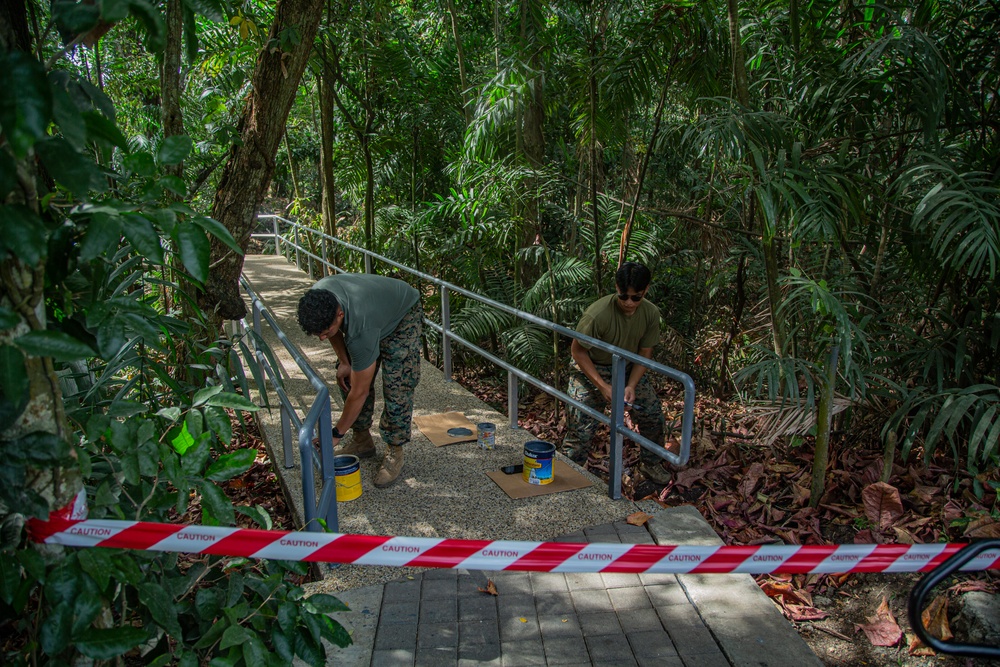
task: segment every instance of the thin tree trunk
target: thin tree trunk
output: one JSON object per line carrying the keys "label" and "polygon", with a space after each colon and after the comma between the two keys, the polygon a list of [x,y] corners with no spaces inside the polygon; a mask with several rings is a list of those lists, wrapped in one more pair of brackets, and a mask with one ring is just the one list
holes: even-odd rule
{"label": "thin tree trunk", "polygon": [[822,498],[825,488],[825,477],[830,457],[829,447],[830,443],[833,408],[839,350],[839,346],[834,346],[828,363],[827,376],[822,386],[817,409],[817,428],[812,475],[810,501],[810,507],[817,507]]}
{"label": "thin tree trunk", "polygon": [[[279,37],[286,29],[295,28],[301,40],[284,53],[281,49],[263,48],[259,53],[251,83],[250,93],[239,124],[241,141],[233,146],[218,188],[212,209],[212,216],[227,228],[242,249],[248,246],[256,212],[265,194],[273,174],[275,157],[299,83],[312,49],[323,6],[322,0],[279,0],[274,19],[266,44],[280,43]],[[206,313],[214,313],[217,319],[241,319],[248,312],[239,292],[238,280],[243,266],[243,255],[233,251],[220,241],[212,239],[210,260],[211,273],[199,302]]]}
{"label": "thin tree trunk", "polygon": [[469,89],[466,75],[464,51],[458,28],[458,22],[453,0],[447,0],[447,6],[450,17],[453,35],[455,40],[460,80],[462,104],[466,127],[472,124],[472,113],[471,104],[469,98]]}
{"label": "thin tree trunk", "polygon": [[300,202],[302,198],[299,186],[299,181],[297,171],[289,143],[287,129],[284,133],[283,142],[288,162],[290,175],[293,187],[293,195],[296,202]]}
{"label": "thin tree trunk", "polygon": [[[333,114],[335,109],[335,102],[333,92],[333,77],[328,68],[324,64],[319,80],[319,94],[321,147],[320,154],[321,170],[322,214],[325,232],[332,237],[337,238],[336,215],[336,195],[333,156],[335,133]],[[332,262],[337,265],[338,248],[336,244],[332,244]]]}
{"label": "thin tree trunk", "polygon": [[590,51],[588,98],[589,102],[589,154],[590,158],[589,173],[590,194],[594,235],[594,262],[595,296],[601,296],[603,278],[602,274],[600,217],[598,201],[598,151],[596,127],[596,112],[598,101],[598,90],[595,70],[596,50],[596,35],[593,35],[589,49]]}

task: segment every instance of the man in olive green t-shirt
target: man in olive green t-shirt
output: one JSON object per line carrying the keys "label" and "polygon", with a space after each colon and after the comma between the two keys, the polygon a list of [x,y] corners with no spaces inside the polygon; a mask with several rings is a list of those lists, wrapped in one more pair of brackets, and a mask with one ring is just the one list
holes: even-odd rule
{"label": "man in olive green t-shirt", "polygon": [[[381,366],[384,406],[379,425],[381,436],[388,447],[374,481],[375,487],[384,488],[396,480],[403,466],[403,445],[410,441],[414,391],[420,378],[420,345],[423,317],[418,291],[402,281],[388,277],[366,274],[340,274],[322,278],[299,300],[298,321],[304,332],[330,342],[338,357],[337,382],[344,400],[343,410],[333,429],[334,453],[370,457],[377,451],[370,433],[374,410],[374,381]],[[347,429],[353,429],[353,440],[341,444]]]}
{"label": "man in olive green t-shirt", "polygon": [[[651,278],[649,269],[638,263],[624,262],[615,275],[617,293],[599,299],[585,311],[577,327],[578,332],[647,358],[652,358],[653,349],[659,338],[660,313],[658,308],[645,298]],[[575,339],[570,347],[575,367],[571,370],[567,393],[576,400],[598,411],[604,410],[611,400],[611,354],[591,347]],[[643,436],[662,446],[664,442],[665,421],[660,401],[645,375],[646,369],[643,365],[627,364],[624,402],[635,405],[630,414]],[[585,463],[598,425],[597,421],[572,405],[568,410],[567,431],[562,448],[562,452],[578,463]],[[639,470],[648,478],[662,486],[670,482],[670,475],[657,455],[641,449]]]}

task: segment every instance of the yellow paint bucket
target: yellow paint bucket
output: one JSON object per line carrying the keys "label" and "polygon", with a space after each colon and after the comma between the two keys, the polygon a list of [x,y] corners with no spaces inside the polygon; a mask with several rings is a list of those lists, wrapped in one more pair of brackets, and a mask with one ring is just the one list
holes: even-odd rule
{"label": "yellow paint bucket", "polygon": [[523,478],[526,483],[537,485],[551,484],[554,476],[553,461],[555,450],[555,445],[541,441],[528,441],[524,447],[524,455]]}
{"label": "yellow paint bucket", "polygon": [[339,503],[355,499],[362,495],[359,457],[351,455],[340,455],[334,457],[334,465],[336,488],[336,498]]}

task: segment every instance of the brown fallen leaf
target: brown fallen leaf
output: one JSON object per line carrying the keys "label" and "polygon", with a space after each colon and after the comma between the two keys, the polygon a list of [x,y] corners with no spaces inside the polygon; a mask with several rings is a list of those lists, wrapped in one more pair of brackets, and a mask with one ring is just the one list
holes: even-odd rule
{"label": "brown fallen leaf", "polygon": [[904,511],[898,490],[891,485],[881,482],[866,486],[862,493],[866,516],[872,524],[878,526],[880,530],[889,530],[897,519],[901,517]]}
{"label": "brown fallen leaf", "polygon": [[814,621],[821,620],[830,616],[827,612],[811,606],[792,604],[787,604],[785,607],[787,617],[793,621]]}
{"label": "brown fallen leaf", "polygon": [[766,581],[761,584],[761,590],[766,593],[769,597],[776,598],[795,604],[799,604],[807,606],[811,606],[812,602],[810,595],[804,591],[798,590],[790,583],[775,581]]}
{"label": "brown fallen leaf", "polygon": [[481,592],[496,596],[498,596],[498,592],[496,588],[495,584],[492,579],[488,579],[487,584],[485,588],[480,587],[477,589]]}
{"label": "brown fallen leaf", "polygon": [[1000,523],[990,517],[980,518],[969,523],[963,535],[967,538],[974,539],[993,539],[1000,538]]}
{"label": "brown fallen leaf", "polygon": [[629,515],[626,519],[626,523],[636,526],[643,526],[648,520],[652,518],[652,515],[646,513],[641,511],[637,511]]}
{"label": "brown fallen leaf", "polygon": [[875,616],[869,617],[867,624],[855,624],[855,630],[861,629],[865,634],[873,646],[896,646],[902,638],[902,631],[889,608],[887,600],[884,596],[877,610]]}
{"label": "brown fallen leaf", "polygon": [[909,633],[906,633],[905,637],[908,645],[908,652],[910,656],[925,657],[933,657],[937,654],[933,649],[927,646],[921,641],[917,635]]}
{"label": "brown fallen leaf", "polygon": [[950,629],[947,612],[948,606],[948,602],[946,594],[939,594],[921,614],[921,619],[925,629],[933,636],[942,641],[947,641],[953,638],[954,635]]}

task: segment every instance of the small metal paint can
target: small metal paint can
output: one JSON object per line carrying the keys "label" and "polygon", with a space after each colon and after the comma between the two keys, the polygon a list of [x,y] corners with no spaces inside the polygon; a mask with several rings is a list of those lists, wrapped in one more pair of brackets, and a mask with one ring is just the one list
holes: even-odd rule
{"label": "small metal paint can", "polygon": [[495,447],[495,437],[496,427],[494,423],[486,422],[477,424],[478,435],[477,440],[479,448],[483,450],[493,450]]}

